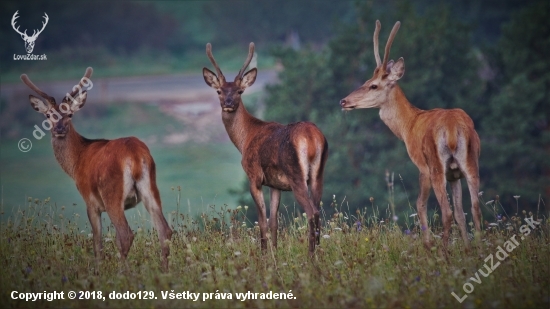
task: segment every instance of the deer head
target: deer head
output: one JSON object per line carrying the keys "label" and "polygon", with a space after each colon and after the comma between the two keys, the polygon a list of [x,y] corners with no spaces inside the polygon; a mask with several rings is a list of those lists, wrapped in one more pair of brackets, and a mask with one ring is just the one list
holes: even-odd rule
{"label": "deer head", "polygon": [[37,32],[37,30],[33,30],[33,35],[29,37],[26,33],[26,28],[24,32],[20,32],[19,30],[19,26],[18,25],[16,29],[16,19],[19,18],[18,14],[18,10],[13,15],[11,23],[14,30],[21,35],[22,38],[25,42],[25,46],[27,53],[31,54],[33,50],[35,45],[35,41],[40,33],[43,31],[48,22],[49,18],[47,14],[45,12],[43,18],[45,18],[45,22],[42,22],[42,29]]}
{"label": "deer head", "polygon": [[51,124],[51,128],[50,130],[53,136],[60,139],[64,138],[66,135],[72,128],[71,118],[74,113],[82,108],[86,102],[87,94],[86,90],[82,91],[82,87],[90,87],[89,80],[93,72],[92,68],[88,67],[78,86],[73,87],[73,91],[64,97],[61,104],[57,105],[54,98],[42,91],[35,85],[31,81],[26,74],[21,74],[21,80],[30,88],[46,100],[45,102],[37,97],[29,94],[29,99],[32,107],[38,112],[44,114]]}
{"label": "deer head", "polygon": [[237,110],[242,103],[241,96],[245,89],[250,86],[255,82],[257,74],[257,69],[254,68],[245,73],[244,72],[250,63],[254,53],[254,43],[251,42],[249,46],[249,52],[244,64],[235,78],[233,82],[226,82],[225,78],[214,58],[212,52],[212,48],[210,42],[206,46],[206,52],[209,59],[216,69],[217,75],[205,67],[203,69],[203,76],[206,84],[213,88],[217,91],[220,102],[223,112],[231,113]]}
{"label": "deer head", "polygon": [[404,74],[405,69],[404,60],[402,57],[396,62],[392,60],[388,61],[392,43],[397,32],[400,26],[400,21],[396,22],[391,32],[387,42],[383,61],[380,61],[378,38],[381,26],[380,22],[376,20],[376,27],[373,38],[374,44],[374,53],[376,60],[377,66],[371,79],[367,80],[364,84],[339,102],[343,110],[351,110],[357,108],[378,108],[388,101],[388,97],[390,92],[396,84],[396,83]]}

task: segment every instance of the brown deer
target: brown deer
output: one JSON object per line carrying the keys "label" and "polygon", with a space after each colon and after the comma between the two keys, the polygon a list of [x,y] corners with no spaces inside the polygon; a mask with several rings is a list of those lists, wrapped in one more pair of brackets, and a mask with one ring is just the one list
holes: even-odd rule
{"label": "brown deer", "polygon": [[[203,76],[206,84],[215,89],[218,94],[222,111],[222,121],[231,140],[242,155],[241,163],[250,183],[250,191],[258,210],[258,220],[260,229],[262,250],[267,249],[267,227],[266,208],[262,191],[262,186],[270,187],[270,222],[272,245],[277,247],[278,211],[281,191],[293,191],[295,198],[305,211],[307,215],[309,230],[309,254],[313,255],[316,243],[320,242],[320,228],[319,209],[323,188],[323,173],[328,153],[328,143],[319,129],[312,122],[300,122],[284,125],[274,122],[266,122],[252,116],[245,108],[241,96],[245,89],[255,82],[257,74],[256,67],[244,73],[250,62],[254,53],[254,44],[250,43],[248,57],[232,83],[226,81],[212,54],[210,42],[206,46],[206,54],[217,71],[217,75],[208,69],[203,67]],[[308,196],[308,184],[311,192]]]}
{"label": "brown deer", "polygon": [[[134,238],[123,211],[135,207],[142,199],[145,207],[150,214],[154,225],[158,232],[162,254],[161,264],[165,271],[168,267],[169,244],[165,241],[171,239],[172,232],[162,212],[160,195],[156,183],[156,173],[154,161],[147,146],[136,137],[126,137],[113,140],[99,139],[88,139],[80,135],[72,125],[72,115],[84,106],[90,84],[88,83],[93,71],[90,66],[78,85],[74,87],[72,92],[64,97],[61,104],[57,105],[54,98],[45,93],[32,83],[25,73],[21,75],[21,80],[30,88],[46,100],[46,102],[32,95],[28,95],[33,108],[47,117],[51,125],[52,143],[55,157],[62,168],[75,182],[77,188],[85,202],[93,234],[94,251],[97,260],[103,257],[101,234],[102,230],[101,213],[106,211],[116,230],[116,243],[123,260],[126,259]],[[86,84],[88,89],[81,91]]]}
{"label": "brown deer", "polygon": [[466,178],[471,198],[473,218],[476,230],[480,231],[480,213],[478,197],[479,181],[478,160],[480,152],[480,141],[470,117],[462,109],[444,109],[422,110],[415,107],[408,101],[397,82],[404,74],[404,59],[400,58],[397,62],[388,61],[391,45],[401,23],[396,23],[392,30],[385,48],[384,60],[380,62],[378,39],[381,22],[377,21],[374,36],[374,52],[377,66],[371,79],[339,102],[343,110],[351,110],[361,108],[380,108],[380,118],[398,138],[404,141],[410,158],[420,171],[420,192],[416,203],[426,248],[432,248],[427,220],[427,202],[432,186],[441,209],[444,231],[442,241],[446,248],[452,221],[452,213],[446,190],[447,181],[450,182],[455,210],[454,217],[457,222],[467,249],[470,248],[462,203],[461,178]]}

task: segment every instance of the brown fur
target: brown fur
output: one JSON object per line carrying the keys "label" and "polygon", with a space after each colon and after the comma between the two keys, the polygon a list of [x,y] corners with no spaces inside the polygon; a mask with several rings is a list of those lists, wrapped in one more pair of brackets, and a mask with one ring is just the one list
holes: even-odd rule
{"label": "brown fur", "polygon": [[[255,68],[242,75],[250,61],[253,48],[252,42],[251,47],[247,61],[233,82],[226,82],[212,56],[209,44],[206,51],[217,70],[219,76],[204,67],[203,72],[206,83],[218,91],[222,113],[222,120],[230,138],[242,155],[242,166],[250,182],[250,192],[257,206],[261,238],[261,249],[267,249],[267,225],[266,208],[262,191],[262,186],[269,186],[271,191],[270,206],[271,217],[270,224],[273,247],[277,245],[278,218],[277,214],[280,200],[280,191],[293,191],[295,198],[305,211],[307,215],[309,228],[309,251],[312,256],[316,245],[320,240],[320,226],[319,209],[323,188],[323,173],[328,154],[328,144],[324,136],[318,128],[311,122],[300,122],[284,125],[273,122],[265,122],[254,117],[246,110],[241,98],[242,92],[255,81],[256,73]],[[310,192],[308,195],[308,184]]]}
{"label": "brown fur", "polygon": [[86,97],[85,91],[72,103],[67,97],[63,100],[63,104],[69,104],[72,110],[63,112],[52,97],[47,96],[31,83],[25,75],[22,79],[27,85],[47,99],[46,103],[31,95],[30,100],[34,109],[45,114],[48,118],[52,119],[55,112],[63,117],[51,127],[52,137],[51,141],[56,159],[62,168],[75,182],[77,188],[86,203],[87,213],[92,227],[95,253],[97,259],[102,258],[101,223],[101,212],[107,212],[116,230],[116,243],[122,258],[126,259],[134,237],[124,214],[124,210],[135,207],[142,199],[147,210],[151,214],[152,220],[158,232],[162,250],[162,267],[167,271],[168,265],[169,246],[166,241],[171,239],[172,232],[162,213],[161,201],[160,196],[156,183],[156,172],[155,163],[146,144],[134,137],[129,137],[112,140],[99,139],[93,140],[82,137],[73,127],[71,119],[72,115],[84,105]]}
{"label": "brown fur", "polygon": [[377,66],[372,78],[339,102],[345,111],[357,108],[380,108],[380,117],[395,135],[404,141],[410,158],[420,171],[420,192],[417,202],[417,208],[421,225],[424,232],[424,241],[427,248],[432,248],[427,221],[427,202],[432,185],[441,209],[444,230],[443,235],[443,245],[447,246],[452,220],[452,213],[450,204],[447,199],[446,184],[450,181],[455,209],[455,217],[467,249],[469,244],[464,213],[462,207],[461,178],[466,178],[470,192],[473,220],[477,231],[481,230],[481,214],[478,201],[479,183],[478,159],[480,154],[480,141],[470,117],[462,109],[443,109],[421,110],[411,105],[396,82],[404,75],[404,61],[402,57],[396,62],[388,62],[390,46],[399,26],[399,21],[394,27],[387,44],[384,61],[380,62],[378,52],[378,33],[380,26],[378,21],[374,37]]}

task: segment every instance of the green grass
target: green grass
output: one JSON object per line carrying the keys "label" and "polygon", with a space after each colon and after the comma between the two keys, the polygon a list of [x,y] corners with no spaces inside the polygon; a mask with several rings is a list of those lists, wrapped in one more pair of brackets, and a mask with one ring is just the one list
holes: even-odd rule
{"label": "green grass", "polygon": [[[126,263],[120,260],[114,242],[114,233],[112,225],[104,236],[105,258],[99,265],[95,263],[89,227],[79,228],[79,222],[88,220],[77,215],[71,207],[54,211],[50,201],[29,201],[24,210],[1,221],[0,231],[1,291],[0,300],[4,307],[53,307],[76,308],[88,307],[129,308],[200,308],[213,307],[236,308],[262,307],[309,308],[548,308],[549,301],[550,273],[548,262],[550,255],[549,221],[542,221],[487,278],[480,275],[481,283],[475,283],[469,279],[483,266],[486,256],[493,254],[514,234],[521,236],[518,230],[524,216],[509,219],[512,223],[510,229],[493,228],[485,231],[473,252],[465,254],[457,229],[453,227],[453,243],[449,245],[449,263],[439,257],[436,250],[428,251],[424,249],[418,229],[413,223],[409,236],[393,223],[380,224],[379,219],[362,212],[323,218],[322,240],[312,261],[307,255],[306,220],[301,216],[287,221],[285,216],[295,210],[283,207],[278,248],[269,248],[264,255],[259,251],[259,228],[246,219],[244,208],[212,207],[198,218],[177,213],[168,220],[176,232],[170,242],[169,273],[161,273],[159,269],[159,247],[155,232],[142,228],[150,218],[142,212],[131,219],[139,227]],[[198,301],[163,299],[163,292],[186,293],[230,293],[233,299],[203,301],[201,295]],[[30,302],[10,299],[10,292],[64,292],[65,300]],[[235,293],[290,293],[297,299],[237,301]],[[106,300],[67,300],[68,291],[101,291]],[[111,300],[108,295],[114,291],[121,293],[153,293],[157,299]],[[450,293],[464,296],[463,285],[469,281],[475,289],[461,305]],[[362,229],[358,231],[354,224],[361,221]],[[440,248],[442,244],[436,240],[436,246]]]}

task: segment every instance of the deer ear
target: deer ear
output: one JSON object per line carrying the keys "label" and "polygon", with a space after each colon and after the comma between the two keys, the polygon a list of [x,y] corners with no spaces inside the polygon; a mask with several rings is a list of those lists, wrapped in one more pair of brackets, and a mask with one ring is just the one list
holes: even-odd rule
{"label": "deer ear", "polygon": [[243,89],[248,87],[252,85],[255,81],[257,76],[257,68],[253,68],[243,75],[240,85]]}
{"label": "deer ear", "polygon": [[74,99],[70,105],[70,108],[73,113],[81,109],[85,104],[87,97],[87,91],[83,91],[81,94],[74,98]]}
{"label": "deer ear", "polygon": [[220,81],[219,80],[215,73],[204,67],[203,70],[203,76],[206,83],[209,86],[216,89],[221,87]]}
{"label": "deer ear", "polygon": [[45,114],[51,107],[50,103],[47,100],[46,103],[40,99],[32,95],[29,95],[29,99],[32,107],[38,112]]}
{"label": "deer ear", "polygon": [[394,82],[400,79],[401,79],[404,74],[405,70],[404,59],[402,56],[398,61],[394,63],[392,59],[388,64],[387,69],[389,74],[387,78],[388,78],[389,81]]}

